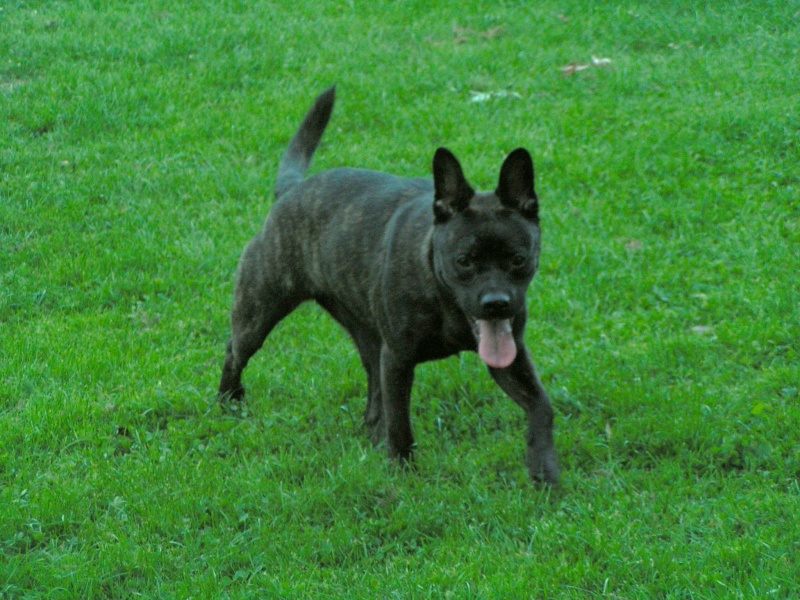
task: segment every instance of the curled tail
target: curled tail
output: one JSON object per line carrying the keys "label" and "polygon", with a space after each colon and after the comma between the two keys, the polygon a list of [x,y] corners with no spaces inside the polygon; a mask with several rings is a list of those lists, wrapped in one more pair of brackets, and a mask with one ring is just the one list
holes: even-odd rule
{"label": "curled tail", "polygon": [[283,156],[279,166],[275,188],[275,193],[278,198],[299,183],[303,181],[313,155],[320,141],[331,115],[335,98],[335,85],[318,96],[314,104],[306,115],[299,129],[291,141]]}

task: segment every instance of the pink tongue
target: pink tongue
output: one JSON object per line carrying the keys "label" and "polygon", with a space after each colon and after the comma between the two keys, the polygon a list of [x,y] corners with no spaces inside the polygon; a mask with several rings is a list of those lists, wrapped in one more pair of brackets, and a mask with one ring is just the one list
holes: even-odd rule
{"label": "pink tongue", "polygon": [[504,368],[509,366],[515,359],[517,351],[514,339],[511,330],[511,323],[509,319],[503,320],[477,320],[479,339],[478,353],[480,357],[488,366],[496,368]]}

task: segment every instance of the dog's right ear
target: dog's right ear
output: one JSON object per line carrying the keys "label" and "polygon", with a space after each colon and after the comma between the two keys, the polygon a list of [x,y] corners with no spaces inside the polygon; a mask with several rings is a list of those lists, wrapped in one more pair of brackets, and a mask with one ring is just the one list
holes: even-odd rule
{"label": "dog's right ear", "polygon": [[466,180],[459,162],[451,152],[445,148],[437,148],[433,160],[433,170],[435,194],[433,210],[437,222],[442,222],[448,219],[456,213],[466,209],[475,192]]}

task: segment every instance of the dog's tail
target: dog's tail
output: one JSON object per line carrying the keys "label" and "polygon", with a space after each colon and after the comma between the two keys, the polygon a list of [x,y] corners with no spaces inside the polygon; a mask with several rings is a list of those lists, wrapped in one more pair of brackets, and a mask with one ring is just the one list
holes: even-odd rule
{"label": "dog's tail", "polygon": [[299,183],[303,181],[313,155],[320,141],[332,113],[335,97],[335,85],[320,95],[306,115],[299,129],[291,141],[283,156],[279,166],[275,188],[275,193],[278,198]]}

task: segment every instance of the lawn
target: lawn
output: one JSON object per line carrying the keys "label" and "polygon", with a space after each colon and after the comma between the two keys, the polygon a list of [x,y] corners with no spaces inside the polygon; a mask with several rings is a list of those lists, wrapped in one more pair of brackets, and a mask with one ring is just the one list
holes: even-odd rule
{"label": "lawn", "polygon": [[[311,1],[7,1],[0,5],[0,599],[215,598],[798,598],[800,587],[800,7],[797,2],[525,2]],[[215,402],[237,259],[268,212],[279,157],[316,94],[337,82],[337,107],[311,171],[347,165],[428,177],[434,149],[444,144],[458,155],[473,185],[492,190],[504,155],[522,145],[534,156],[543,227],[542,265],[529,294],[528,346],[554,403],[563,485],[551,490],[530,483],[524,464],[524,414],[495,386],[473,353],[418,367],[412,403],[419,470],[401,472],[369,444],[362,422],[367,386],[356,351],[342,330],[316,306],[305,305],[279,325],[245,373],[249,396],[244,415],[225,414]]]}

